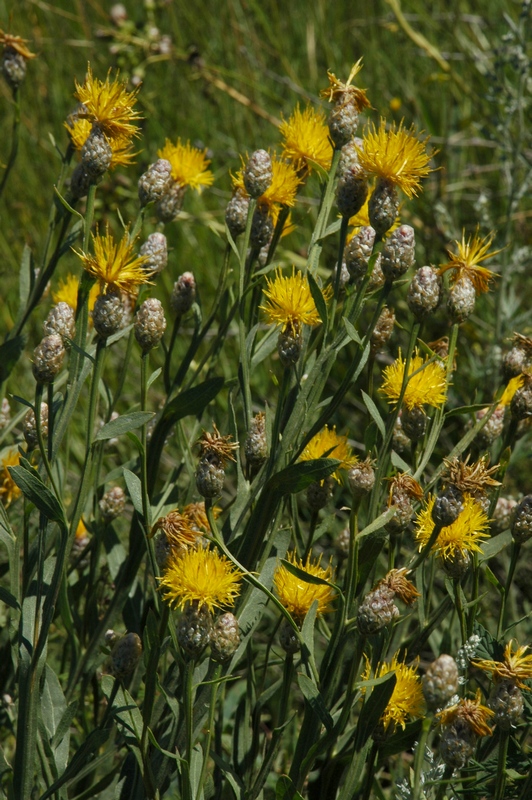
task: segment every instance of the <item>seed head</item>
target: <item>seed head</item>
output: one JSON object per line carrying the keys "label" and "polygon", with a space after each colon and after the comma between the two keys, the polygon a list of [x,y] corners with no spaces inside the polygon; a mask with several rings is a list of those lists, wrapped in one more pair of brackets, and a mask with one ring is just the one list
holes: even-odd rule
{"label": "seed head", "polygon": [[348,479],[350,487],[354,497],[360,497],[372,490],[375,482],[375,473],[371,459],[369,457],[362,461],[357,463],[351,467],[348,473]]}

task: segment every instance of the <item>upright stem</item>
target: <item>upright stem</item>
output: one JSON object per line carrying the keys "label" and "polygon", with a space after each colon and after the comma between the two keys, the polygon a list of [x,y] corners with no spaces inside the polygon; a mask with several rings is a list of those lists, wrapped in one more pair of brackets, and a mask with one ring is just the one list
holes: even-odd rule
{"label": "upright stem", "polygon": [[20,106],[17,87],[17,89],[13,89],[13,97],[14,113],[12,129],[12,134],[11,149],[7,164],[5,168],[3,177],[0,186],[0,197],[2,196],[9,177],[9,175],[15,163],[18,151],[20,119]]}

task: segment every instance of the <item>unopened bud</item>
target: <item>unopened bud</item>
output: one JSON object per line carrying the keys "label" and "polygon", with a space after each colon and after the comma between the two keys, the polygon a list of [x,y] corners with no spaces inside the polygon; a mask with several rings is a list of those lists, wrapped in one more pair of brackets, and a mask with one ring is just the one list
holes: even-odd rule
{"label": "unopened bud", "polygon": [[338,209],[343,217],[349,218],[357,214],[364,204],[367,197],[368,190],[367,183],[367,176],[363,169],[359,166],[355,166],[350,169],[346,169],[338,180],[336,192],[336,201]]}
{"label": "unopened bud", "polygon": [[245,232],[246,228],[250,198],[241,192],[237,191],[232,197],[227,205],[225,212],[225,221],[232,238],[235,240],[240,235]]}
{"label": "unopened bud", "polygon": [[52,334],[43,338],[40,343],[35,349],[33,353],[33,360],[32,369],[35,380],[39,383],[45,384],[53,381],[59,372],[62,366],[65,354],[65,350],[61,336],[57,334]]}
{"label": "unopened bud", "polygon": [[193,659],[198,658],[202,653],[209,643],[213,624],[212,621],[212,616],[207,606],[203,605],[200,608],[195,605],[187,604],[181,615],[177,624],[177,639],[179,644],[186,654]]}
{"label": "unopened bud", "polygon": [[135,669],[141,658],[143,649],[140,637],[135,633],[127,633],[118,640],[114,645],[112,649],[111,656],[112,672],[117,678],[122,679],[131,674]]}
{"label": "unopened bud", "polygon": [[306,494],[308,503],[311,510],[316,512],[324,508],[332,496],[334,481],[331,477],[329,477],[320,482],[316,481],[308,486]]}
{"label": "unopened bud", "polygon": [[427,416],[422,406],[414,406],[411,410],[407,407],[403,408],[401,419],[402,428],[406,436],[413,442],[417,442],[421,440],[425,434],[427,426]]}
{"label": "unopened bud", "polygon": [[458,668],[454,659],[449,655],[443,654],[430,664],[425,674],[422,678],[422,688],[424,697],[428,707],[433,710],[440,709],[444,707],[453,696],[457,693],[459,680]]}
{"label": "unopened bud", "polygon": [[100,337],[104,339],[118,332],[122,328],[124,313],[124,307],[123,302],[119,293],[109,291],[98,296],[95,302],[92,313],[93,327]]}
{"label": "unopened bud", "polygon": [[74,310],[67,302],[58,302],[50,311],[43,325],[43,331],[45,336],[57,334],[63,338],[73,340],[75,333],[75,315]]}
{"label": "unopened bud", "polygon": [[436,497],[432,511],[432,521],[439,527],[443,528],[451,525],[456,521],[462,512],[464,507],[464,496],[462,491],[457,487],[451,484]]}
{"label": "unopened bud", "polygon": [[511,414],[513,419],[519,421],[525,420],[531,416],[532,416],[532,377],[526,376],[524,384],[517,390],[512,398],[510,405]]}
{"label": "unopened bud", "polygon": [[274,230],[274,225],[267,206],[259,206],[255,210],[252,221],[250,237],[250,244],[253,249],[259,250],[265,245],[269,243],[272,237]]}
{"label": "unopened bud", "polygon": [[493,513],[493,518],[491,521],[490,526],[493,536],[510,528],[512,522],[514,509],[517,507],[517,502],[514,498],[499,497]]}
{"label": "unopened bud", "polygon": [[375,481],[375,473],[372,465],[369,459],[364,460],[366,461],[358,462],[348,471],[348,479],[351,490],[355,497],[359,497],[370,492],[373,488]]}
{"label": "unopened bud", "polygon": [[513,514],[513,520],[511,528],[513,538],[516,543],[521,544],[525,542],[532,537],[532,494],[524,496],[515,508]]}
{"label": "unopened bud", "polygon": [[394,223],[399,209],[399,200],[397,192],[393,184],[386,180],[380,178],[369,200],[368,207],[369,218],[379,240],[384,236]]}
{"label": "unopened bud", "polygon": [[243,179],[246,190],[250,197],[256,199],[260,197],[268,189],[272,182],[273,177],[271,156],[265,150],[260,149],[252,153],[243,171]]}
{"label": "unopened bud", "polygon": [[168,252],[166,236],[162,233],[158,232],[154,232],[148,236],[147,240],[142,245],[140,249],[140,255],[149,257],[143,265],[143,269],[151,274],[158,274],[167,266],[168,260]]}
{"label": "unopened bud", "polygon": [[[500,404],[495,410],[487,422],[479,432],[475,439],[476,446],[481,450],[489,448],[492,444],[502,433],[504,425],[505,411],[505,407]],[[480,409],[475,415],[477,420],[481,420],[487,414],[489,409]]]}
{"label": "unopened bud", "polygon": [[474,753],[478,737],[467,723],[463,719],[458,719],[452,724],[448,725],[443,728],[440,741],[440,754],[443,761],[446,765],[452,769],[462,769]]}
{"label": "unopened bud", "polygon": [[407,303],[410,309],[417,321],[422,321],[437,308],[441,295],[442,281],[436,270],[429,266],[424,266],[417,270],[410,284],[407,296]]}
{"label": "unopened bud", "polygon": [[81,165],[85,172],[95,180],[101,177],[107,170],[111,163],[113,153],[110,145],[104,133],[97,125],[93,125],[92,129],[81,150]]}
{"label": "unopened bud", "polygon": [[516,726],[522,717],[524,710],[524,705],[523,694],[520,688],[511,680],[496,681],[492,688],[487,704],[494,713],[492,720],[501,730],[507,731]]}
{"label": "unopened bud", "polygon": [[259,412],[251,421],[248,436],[245,442],[244,450],[249,472],[252,476],[256,474],[268,457],[268,445],[266,435],[266,420],[264,412]]}
{"label": "unopened bud", "polygon": [[81,163],[77,165],[72,174],[70,182],[70,189],[74,199],[78,199],[86,196],[91,185],[95,183],[94,178],[89,174]]}
{"label": "unopened bud", "polygon": [[163,335],[166,328],[166,321],[163,307],[160,301],[154,298],[147,298],[141,305],[135,316],[134,329],[135,337],[141,348],[144,354],[148,352],[158,345]]}
{"label": "unopened bud", "polygon": [[301,329],[289,326],[279,334],[277,347],[280,360],[283,367],[288,368],[295,366],[299,359],[301,354],[303,343]]}
{"label": "unopened bud", "polygon": [[[24,418],[23,431],[24,437],[30,451],[36,448],[38,443],[37,426],[35,413],[33,409],[29,409]],[[48,434],[48,414],[49,412],[47,403],[42,402],[40,408],[40,421],[41,431],[43,438],[47,438]]]}
{"label": "unopened bud", "polygon": [[4,77],[12,90],[16,91],[25,78],[26,72],[26,59],[13,48],[5,45],[2,60],[2,70]]}
{"label": "unopened bud", "polygon": [[182,208],[186,187],[172,181],[168,190],[155,205],[154,211],[158,220],[166,224],[172,222],[178,215]]}
{"label": "unopened bud", "polygon": [[208,453],[200,458],[195,475],[197,489],[200,495],[206,498],[213,498],[218,496],[222,493],[225,480],[225,471],[221,458],[215,453]]}
{"label": "unopened bud", "polygon": [[119,517],[124,512],[126,501],[126,497],[124,491],[118,486],[116,486],[106,492],[100,500],[99,505],[100,510],[103,520],[107,523]]}
{"label": "unopened bud", "polygon": [[169,193],[172,187],[172,165],[167,159],[159,159],[149,166],[147,171],[142,174],[138,182],[138,192],[140,203],[142,207],[151,202],[160,202],[164,196]]}
{"label": "unopened bud", "polygon": [[217,619],[212,632],[210,641],[211,649],[211,659],[218,663],[226,663],[236,651],[240,642],[240,632],[238,620],[233,614],[228,612],[223,614]]}
{"label": "unopened bud", "polygon": [[329,116],[328,123],[330,136],[336,148],[342,148],[349,143],[355,135],[357,129],[359,117],[359,110],[356,104],[348,94],[340,98],[335,104]]}
{"label": "unopened bud", "polygon": [[381,252],[381,267],[386,280],[393,281],[400,277],[414,264],[415,258],[415,236],[414,229],[408,225],[401,225],[388,236]]}
{"label": "unopened bud", "polygon": [[452,323],[461,323],[465,321],[473,311],[475,306],[476,294],[475,288],[471,280],[464,274],[451,286],[447,303],[447,309]]}
{"label": "unopened bud", "polygon": [[364,226],[353,237],[347,245],[344,251],[346,266],[349,273],[356,284],[360,283],[366,274],[370,257],[372,253],[375,240],[375,230],[370,226]]}
{"label": "unopened bud", "polygon": [[284,651],[289,655],[293,655],[300,650],[300,641],[295,631],[289,622],[284,618],[280,625],[279,634],[279,642]]}
{"label": "unopened bud", "polygon": [[383,349],[389,340],[392,334],[396,319],[394,310],[387,307],[384,307],[381,312],[370,338],[372,355],[375,356],[379,351]]}
{"label": "unopened bud", "polygon": [[184,272],[174,284],[170,302],[171,307],[176,316],[182,316],[190,310],[196,298],[196,282],[193,272]]}
{"label": "unopened bud", "polygon": [[400,612],[394,602],[395,592],[386,585],[380,585],[376,588],[368,593],[359,607],[356,618],[357,626],[361,634],[366,635],[370,635],[375,633],[387,625],[399,616]]}

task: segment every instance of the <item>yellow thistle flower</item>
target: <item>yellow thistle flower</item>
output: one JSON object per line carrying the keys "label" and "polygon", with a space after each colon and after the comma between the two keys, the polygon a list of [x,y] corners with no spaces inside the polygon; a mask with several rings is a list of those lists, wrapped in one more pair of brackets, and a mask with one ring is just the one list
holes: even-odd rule
{"label": "yellow thistle flower", "polygon": [[[311,439],[302,452],[299,460],[303,461],[324,458],[338,459],[341,463],[339,468],[348,469],[356,464],[358,459],[352,452],[347,440],[347,436],[340,436],[336,434],[336,428],[329,429],[326,424],[324,428]],[[331,475],[340,483],[340,473],[336,471]]]}
{"label": "yellow thistle flower", "polygon": [[458,251],[454,254],[451,250],[447,250],[450,261],[439,268],[440,275],[449,270],[454,270],[451,281],[454,283],[464,276],[468,277],[472,283],[477,294],[488,292],[490,281],[499,276],[481,265],[482,262],[500,253],[500,249],[492,252],[488,252],[494,238],[495,232],[489,234],[484,238],[480,238],[478,230],[466,240],[464,231],[461,242],[454,240]]}
{"label": "yellow thistle flower", "polygon": [[172,179],[181,186],[188,186],[199,192],[203,186],[210,186],[214,179],[213,173],[207,168],[211,162],[206,156],[207,151],[192,147],[188,141],[184,146],[179,137],[175,145],[167,138],[164,147],[158,150],[158,157],[169,161],[172,166]]}
{"label": "yellow thistle flower", "polygon": [[428,164],[435,153],[426,149],[427,139],[421,140],[416,137],[414,129],[406,130],[401,122],[398,129],[394,122],[390,129],[386,130],[386,121],[383,117],[378,129],[371,123],[363,138],[363,146],[357,149],[361,167],[368,173],[389,182],[403,191],[406,196],[411,198],[417,195],[421,187],[420,179],[425,177],[432,171]]}
{"label": "yellow thistle flower", "polygon": [[[417,665],[409,666],[398,661],[396,653],[390,663],[381,663],[375,674],[375,678],[380,678],[392,672],[396,674],[396,683],[391,697],[381,717],[380,722],[385,730],[399,726],[404,729],[408,720],[420,718],[424,715],[425,709],[421,680],[417,673]],[[367,661],[365,670],[362,676],[364,680],[369,680],[371,672],[369,661]]]}
{"label": "yellow thistle flower", "polygon": [[[267,206],[272,210],[281,205],[293,207],[295,203],[296,194],[299,186],[301,183],[301,179],[292,163],[287,162],[274,154],[271,159],[272,173],[272,181],[269,187],[258,199],[258,203]],[[247,197],[248,194],[245,188],[243,176],[244,167],[232,178],[233,189]]]}
{"label": "yellow thistle flower", "polygon": [[[483,539],[489,538],[489,520],[481,505],[467,493],[464,497],[464,508],[456,520],[449,526],[442,528],[432,549],[436,553],[445,559],[453,559],[456,553],[467,554],[473,552],[483,552],[480,545]],[[416,525],[415,538],[420,552],[427,543],[434,529],[435,524],[432,518],[432,511],[435,500],[434,496],[429,496],[427,504],[418,514],[416,518]]]}
{"label": "yellow thistle flower", "polygon": [[212,612],[216,609],[232,605],[239,594],[242,575],[224,555],[220,555],[217,550],[201,549],[188,549],[177,553],[172,554],[160,580],[160,586],[164,593],[166,602],[173,608],[182,608],[188,603],[197,603],[200,607],[205,606]]}
{"label": "yellow thistle flower", "polygon": [[284,139],[284,148],[281,156],[292,161],[298,170],[305,168],[311,169],[312,166],[318,166],[325,170],[329,170],[332,161],[333,149],[331,145],[325,115],[320,111],[315,111],[310,105],[302,112],[298,106],[288,120],[283,120],[279,129]]}
{"label": "yellow thistle flower", "polygon": [[5,453],[0,462],[0,500],[6,508],[21,495],[21,490],[14,481],[10,473],[8,468],[20,465],[20,457],[18,451],[11,449]]}
{"label": "yellow thistle flower", "polygon": [[[62,302],[67,303],[75,312],[77,308],[77,303],[79,279],[70,272],[65,279],[60,279],[58,287],[56,291],[52,291],[52,298],[55,304]],[[97,283],[91,289],[89,294],[88,307],[90,313],[93,308],[100,291]]]}
{"label": "yellow thistle flower", "polygon": [[[403,402],[409,410],[426,404],[438,408],[446,402],[446,388],[445,373],[440,364],[421,357],[416,349],[410,361],[408,374],[409,378],[403,398]],[[400,350],[398,358],[384,370],[384,380],[380,390],[388,398],[388,402],[395,403],[399,400],[407,360],[403,360]]]}
{"label": "yellow thistle flower", "polygon": [[[110,166],[110,170],[118,166],[126,166],[133,163],[133,158],[138,154],[132,151],[132,145],[129,137],[125,136],[106,136],[107,140],[112,152]],[[79,118],[71,125],[67,122],[64,123],[76,151],[81,151],[92,130],[92,124],[87,118]]]}
{"label": "yellow thistle flower", "polygon": [[84,267],[93,277],[97,278],[104,292],[111,289],[131,295],[137,286],[148,282],[149,273],[143,267],[149,256],[133,256],[134,242],[130,240],[127,230],[121,240],[117,245],[107,226],[104,237],[97,234],[93,237],[94,255],[80,251],[75,251],[82,261]]}
{"label": "yellow thistle flower", "polygon": [[354,78],[362,68],[362,57],[353,66],[349,75],[348,79],[345,83],[340,80],[329,70],[327,72],[329,82],[329,86],[325,89],[320,91],[320,96],[326,99],[330,102],[335,102],[339,100],[349,99],[353,102],[359,111],[371,107],[365,91],[350,84]]}
{"label": "yellow thistle flower", "polygon": [[505,407],[509,406],[517,390],[521,388],[524,384],[524,375],[522,374],[512,378],[508,383],[499,401],[499,405]]}
{"label": "yellow thistle flower", "polygon": [[27,60],[35,58],[36,54],[30,52],[25,45],[28,40],[16,35],[10,34],[0,29],[0,45],[2,45],[6,48],[10,48]]}
{"label": "yellow thistle flower", "polygon": [[458,720],[465,722],[476,735],[481,736],[492,735],[492,730],[487,722],[495,714],[492,710],[481,704],[481,694],[479,689],[474,700],[461,698],[458,703],[438,713],[437,715],[444,726],[452,724]]}
{"label": "yellow thistle flower", "polygon": [[486,660],[473,660],[472,665],[491,674],[495,682],[500,681],[507,680],[512,682],[521,689],[531,690],[531,687],[526,685],[523,681],[532,678],[532,654],[525,655],[526,651],[529,650],[529,646],[518,646],[513,653],[513,639],[508,642],[505,648],[503,661]]}
{"label": "yellow thistle flower", "polygon": [[[315,600],[318,604],[317,617],[332,610],[332,605],[335,595],[334,589],[328,585],[309,583],[293,574],[284,565],[279,565],[274,574],[274,583],[276,591],[282,604],[298,622],[302,622]],[[320,566],[321,557],[313,562],[309,556],[304,564],[294,551],[287,555],[287,560],[292,564],[309,575],[330,582],[335,578],[331,564],[325,569]]]}
{"label": "yellow thistle flower", "polygon": [[82,85],[75,81],[76,89],[75,98],[86,107],[86,118],[92,124],[96,123],[107,137],[128,138],[138,135],[138,126],[134,123],[142,117],[134,108],[137,98],[138,89],[128,93],[125,83],[118,82],[117,78],[110,80],[110,69],[104,82],[94,77],[89,63],[84,84]]}
{"label": "yellow thistle flower", "polygon": [[[276,270],[275,281],[266,277],[267,288],[263,292],[268,300],[267,304],[259,307],[266,313],[269,324],[283,325],[283,330],[299,331],[303,324],[314,326],[321,322],[320,318],[311,293],[308,278],[301,272],[293,268],[292,275],[288,277],[283,276],[280,269]],[[331,296],[331,290],[328,286],[323,293],[326,300]]]}

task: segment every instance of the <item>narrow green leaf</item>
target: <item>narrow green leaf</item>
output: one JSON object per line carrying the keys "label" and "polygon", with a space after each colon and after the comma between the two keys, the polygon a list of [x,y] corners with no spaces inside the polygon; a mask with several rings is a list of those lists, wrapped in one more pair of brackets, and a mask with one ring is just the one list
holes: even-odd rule
{"label": "narrow green leaf", "polygon": [[123,470],[124,478],[131,500],[136,511],[141,515],[143,514],[142,493],[142,485],[140,479],[132,472],[128,469],[124,467]]}
{"label": "narrow green leaf", "polygon": [[339,467],[341,462],[335,459],[322,458],[299,462],[288,467],[275,474],[268,482],[265,488],[268,490],[278,491],[282,494],[291,494],[299,492],[307,488],[311,483],[322,480],[327,477]]}
{"label": "narrow green leaf", "polygon": [[275,800],[303,800],[303,796],[297,791],[293,783],[288,776],[284,775],[277,780],[276,789]]}
{"label": "narrow green leaf", "polygon": [[395,510],[391,507],[384,512],[380,515],[357,535],[357,539],[361,539],[369,535],[374,532],[382,529],[386,524],[395,514]]}
{"label": "narrow green leaf", "polygon": [[127,433],[140,427],[150,421],[154,415],[152,412],[145,412],[139,411],[123,415],[107,423],[99,430],[93,441],[98,441],[107,440]]}
{"label": "narrow green leaf", "polygon": [[34,284],[35,278],[32,253],[29,246],[25,244],[23,250],[20,267],[19,278],[19,308],[16,323],[21,320],[27,305],[28,299]]}
{"label": "narrow green leaf", "polygon": [[147,381],[147,388],[149,389],[151,386],[157,379],[161,373],[163,368],[159,368],[153,372],[149,377]]}
{"label": "narrow green leaf", "polygon": [[327,710],[325,702],[316,685],[308,676],[303,673],[298,673],[297,679],[299,687],[303,695],[313,710],[317,715],[322,723],[328,731],[332,729],[334,722],[328,710]]}
{"label": "narrow green leaf", "polygon": [[0,586],[0,600],[10,607],[20,611],[20,605],[15,596],[5,588]]}
{"label": "narrow green leaf", "polygon": [[353,324],[349,321],[347,317],[343,317],[342,320],[348,336],[358,345],[362,345],[362,341],[360,337]]}
{"label": "narrow green leaf", "polygon": [[308,271],[307,276],[309,283],[309,287],[320,318],[325,328],[327,327],[328,315],[327,306],[322,292],[314,277],[310,271]]}
{"label": "narrow green leaf", "polygon": [[17,363],[25,347],[25,341],[24,336],[20,335],[4,342],[0,347],[0,382],[4,382],[9,376],[11,372]]}
{"label": "narrow green leaf", "polygon": [[281,560],[282,565],[293,575],[303,581],[310,584],[332,586],[330,582],[309,573],[287,560],[283,558]]}
{"label": "narrow green leaf", "polygon": [[502,533],[495,536],[481,543],[481,547],[482,551],[479,555],[479,562],[482,563],[488,560],[496,555],[512,543],[512,535],[510,530],[507,530]]}
{"label": "narrow green leaf", "polygon": [[355,742],[355,749],[360,750],[365,744],[376,728],[383,713],[393,693],[397,679],[393,671],[383,676],[380,683],[375,686],[370,696],[366,699],[359,718],[356,729]]}
{"label": "narrow green leaf", "polygon": [[310,608],[305,617],[301,630],[301,637],[308,650],[310,659],[314,659],[314,633],[315,623],[318,606],[318,601],[314,600],[312,603]]}
{"label": "narrow green leaf", "polygon": [[363,400],[370,415],[374,421],[377,427],[383,438],[384,438],[386,433],[385,426],[384,422],[373,400],[367,393],[362,390],[361,392]]}
{"label": "narrow green leaf", "polygon": [[21,465],[21,466],[8,467],[10,473],[15,483],[21,490],[27,499],[35,505],[37,509],[43,513],[50,520],[56,521],[64,526],[65,522],[60,504],[51,491],[47,488],[38,475]]}
{"label": "narrow green leaf", "polygon": [[490,403],[480,403],[478,404],[474,404],[458,407],[453,409],[446,412],[445,416],[448,418],[456,416],[460,416],[466,414],[476,413],[477,411],[485,409],[489,407]]}

